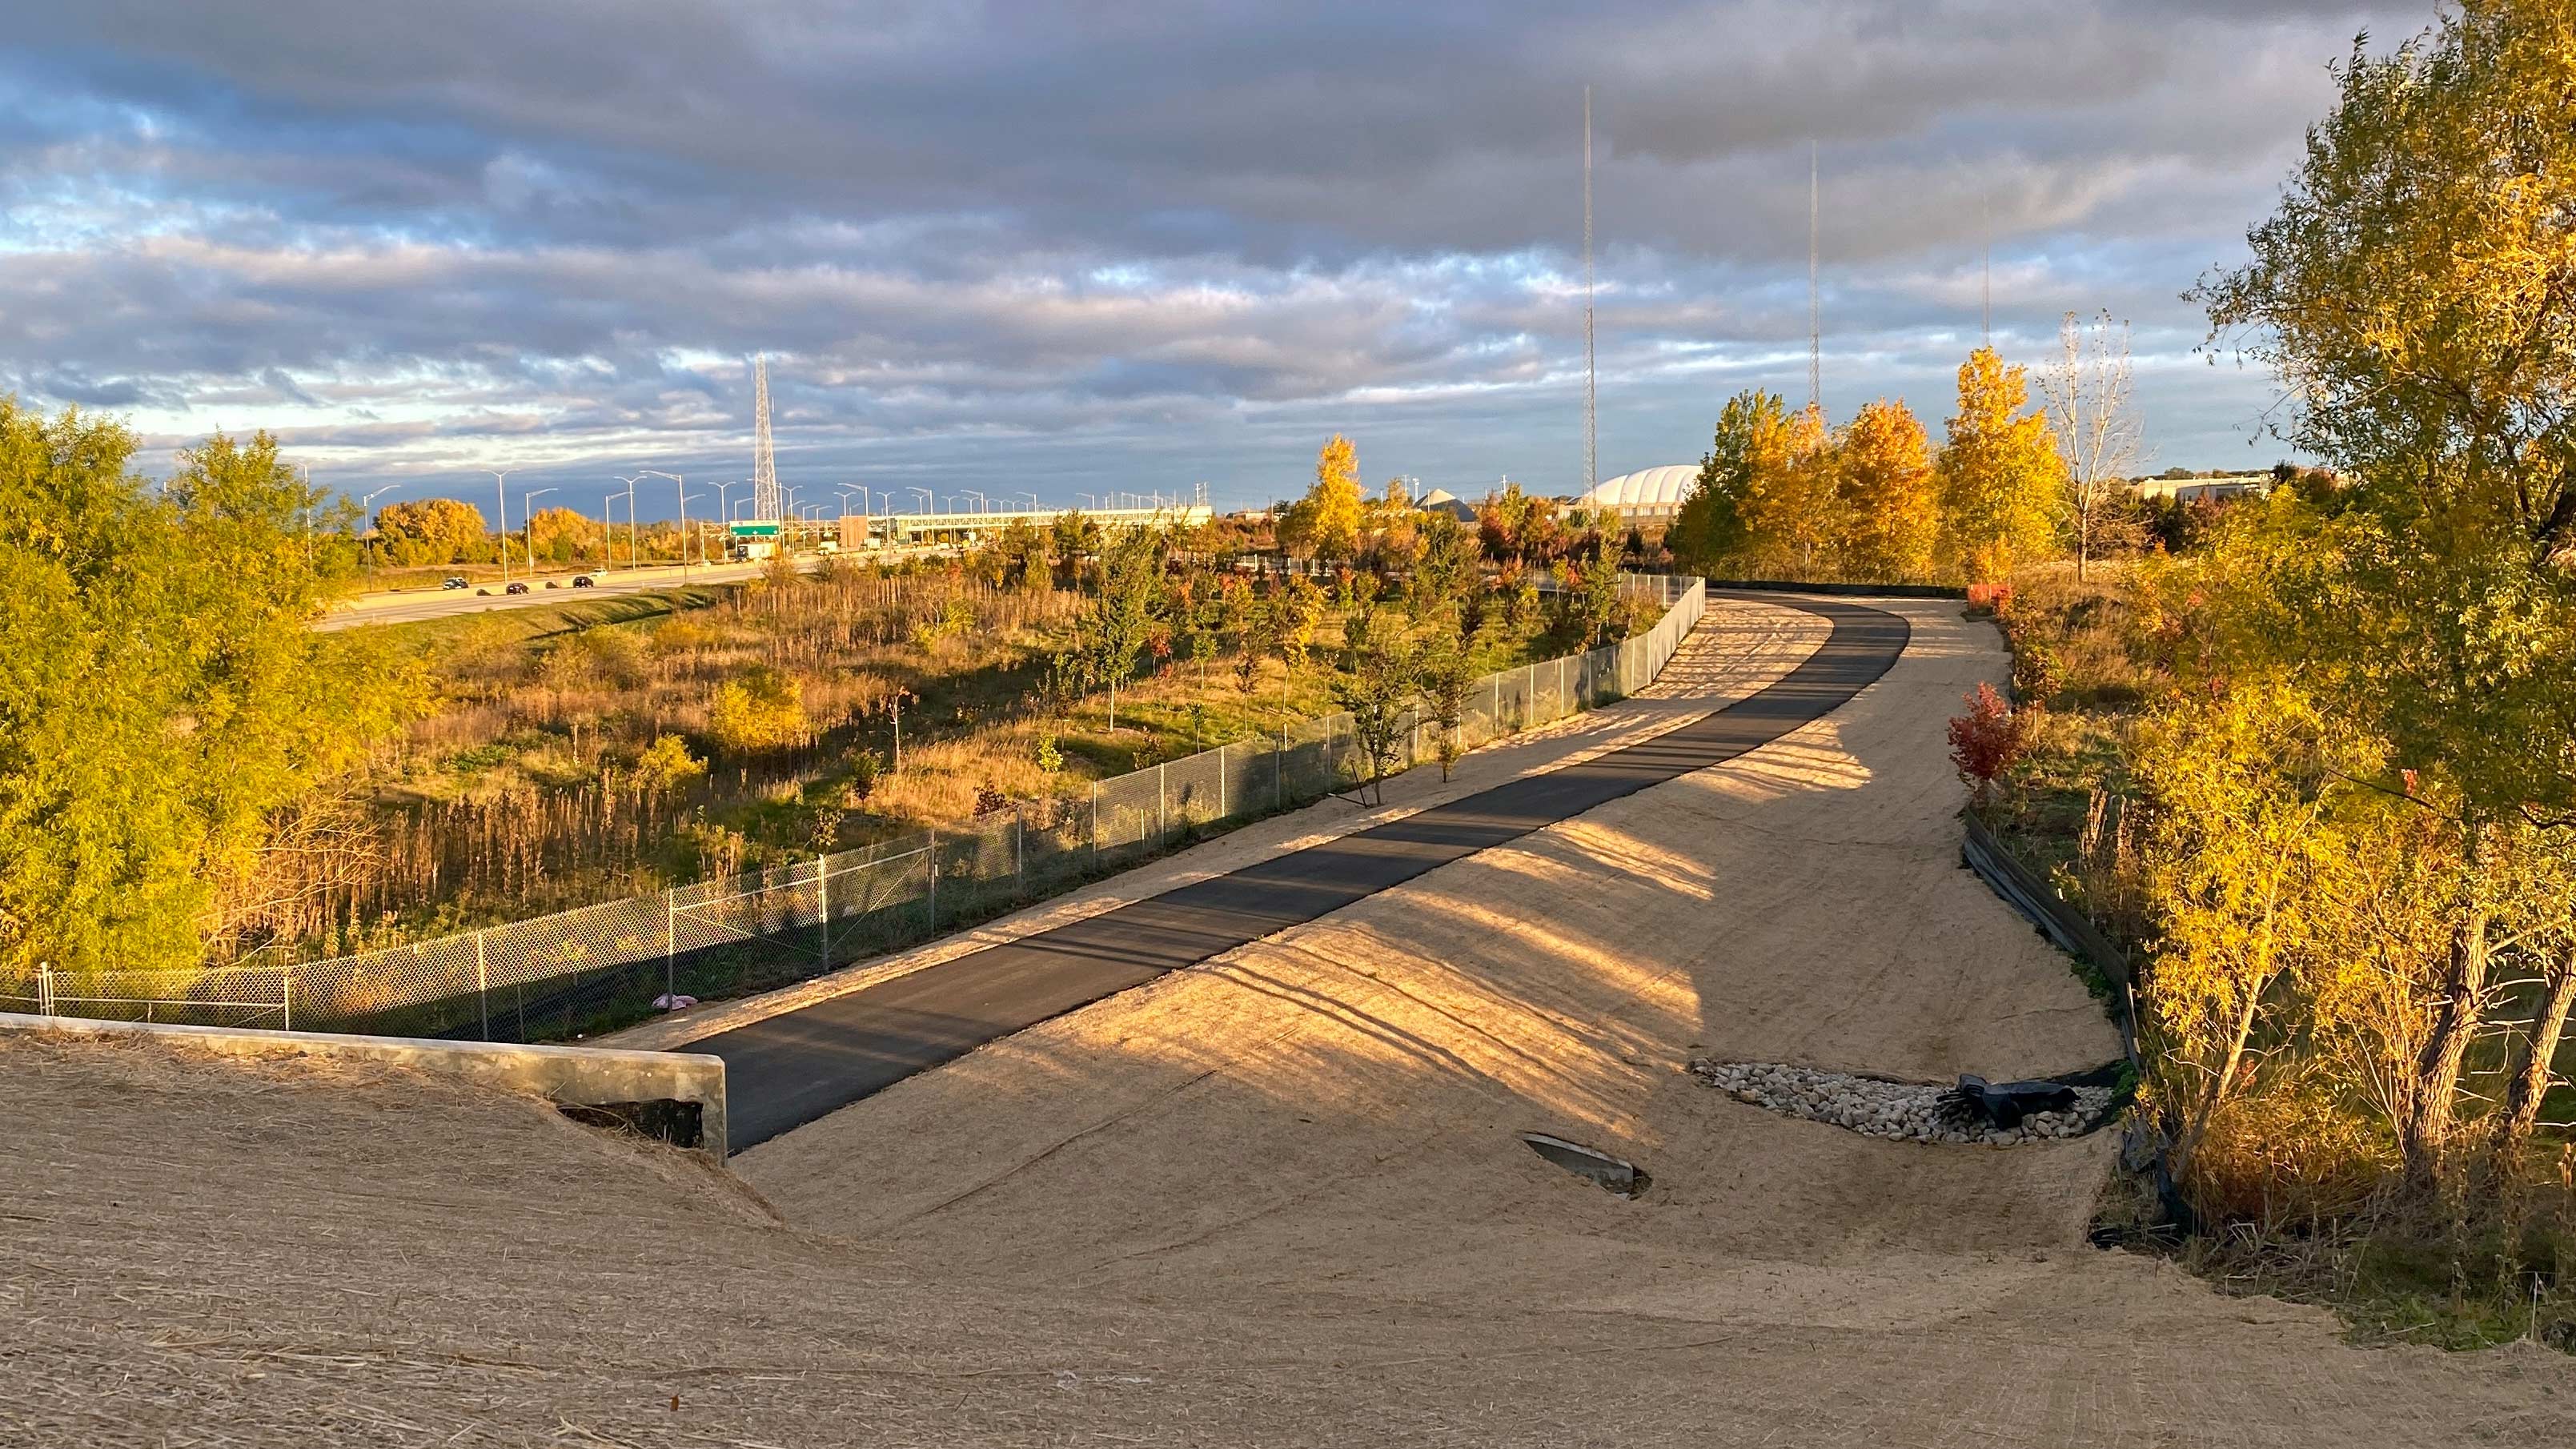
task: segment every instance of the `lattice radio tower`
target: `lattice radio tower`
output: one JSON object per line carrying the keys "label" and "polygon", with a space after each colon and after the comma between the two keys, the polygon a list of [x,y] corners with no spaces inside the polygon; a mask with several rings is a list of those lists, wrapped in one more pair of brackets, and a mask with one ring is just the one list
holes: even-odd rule
{"label": "lattice radio tower", "polygon": [[1593,236],[1591,86],[1584,88],[1583,221],[1585,288],[1584,336],[1586,360],[1584,489],[1587,496],[1597,483],[1597,365],[1595,345],[1595,324]]}
{"label": "lattice radio tower", "polygon": [[764,356],[755,358],[755,395],[756,429],[753,493],[754,517],[766,521],[777,521],[783,517],[783,504],[776,471],[772,433],[771,406]]}
{"label": "lattice radio tower", "polygon": [[1818,277],[1818,174],[1816,145],[1811,140],[1809,290],[1810,316],[1809,404],[1811,409],[1821,409],[1821,337]]}

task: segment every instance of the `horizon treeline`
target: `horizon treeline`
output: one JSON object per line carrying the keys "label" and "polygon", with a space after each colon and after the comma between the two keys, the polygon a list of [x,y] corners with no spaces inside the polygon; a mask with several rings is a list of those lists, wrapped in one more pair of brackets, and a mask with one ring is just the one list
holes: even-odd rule
{"label": "horizon treeline", "polygon": [[1981,346],[1959,367],[1956,405],[1938,446],[1902,398],[1872,400],[1837,428],[1813,405],[1792,411],[1776,393],[1751,388],[1725,403],[1698,477],[1663,538],[1680,565],[1711,576],[1883,582],[1987,582],[2058,551],[2067,475],[2048,417],[2030,408],[2028,371]]}

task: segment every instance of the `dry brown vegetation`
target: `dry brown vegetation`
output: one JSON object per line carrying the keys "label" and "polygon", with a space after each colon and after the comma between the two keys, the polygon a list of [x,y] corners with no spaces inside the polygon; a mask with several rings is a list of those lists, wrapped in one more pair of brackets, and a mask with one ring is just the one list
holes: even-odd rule
{"label": "dry brown vegetation", "polygon": [[[1203,607],[1149,633],[1143,674],[1120,687],[1115,729],[1100,698],[1049,695],[1049,664],[1066,646],[1091,595],[1044,577],[1006,587],[986,559],[938,568],[828,567],[817,576],[785,570],[660,617],[529,635],[526,621],[495,613],[416,627],[435,687],[435,705],[346,790],[303,806],[313,849],[274,851],[259,908],[225,945],[237,956],[256,947],[333,954],[635,894],[967,818],[1004,803],[1079,794],[1097,780],[1327,711],[1346,660],[1340,622],[1359,602],[1346,589],[1326,601],[1293,671],[1277,646],[1225,625],[1212,601],[1222,590],[1261,591],[1179,561],[1173,575]],[[1474,664],[1489,670],[1562,649],[1551,610],[1505,599],[1475,637]],[[1453,614],[1410,616],[1392,608],[1415,631],[1455,630]]]}

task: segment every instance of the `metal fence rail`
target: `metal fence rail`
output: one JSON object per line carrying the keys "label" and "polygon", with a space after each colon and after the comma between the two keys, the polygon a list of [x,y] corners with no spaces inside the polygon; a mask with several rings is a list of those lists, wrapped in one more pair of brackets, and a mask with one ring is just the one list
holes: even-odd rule
{"label": "metal fence rail", "polygon": [[[558,1039],[643,1018],[665,994],[715,998],[785,985],[1044,897],[1200,835],[1355,787],[1368,773],[1348,714],[1333,714],[1094,783],[1087,796],[1028,802],[959,827],[938,828],[826,856],[493,927],[326,960],[205,970],[120,970],[0,978],[0,1010],[116,1019],[514,1041]],[[1646,575],[1624,583],[1667,609],[1653,630],[1613,645],[1493,674],[1477,681],[1457,732],[1466,749],[1630,694],[1656,679],[1703,613],[1705,590],[1699,579]],[[1438,730],[1416,710],[1407,720],[1398,769],[1435,758]]]}

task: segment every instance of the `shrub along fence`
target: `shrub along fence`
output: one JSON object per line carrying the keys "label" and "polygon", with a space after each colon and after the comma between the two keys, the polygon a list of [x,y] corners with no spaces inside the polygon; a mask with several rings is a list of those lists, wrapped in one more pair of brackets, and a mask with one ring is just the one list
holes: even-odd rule
{"label": "shrub along fence", "polygon": [[[560,1039],[644,1018],[662,996],[729,997],[801,980],[1042,898],[1194,839],[1358,785],[1370,773],[1348,715],[1336,713],[1095,783],[1087,795],[1023,803],[957,827],[929,830],[849,851],[470,932],[326,960],[193,971],[115,970],[0,978],[0,1010],[96,1018],[510,1041]],[[1705,588],[1697,578],[1634,575],[1626,584],[1667,608],[1654,629],[1616,644],[1487,676],[1476,682],[1458,731],[1469,748],[1628,695],[1656,678],[1702,615]],[[1415,710],[1405,723],[1401,768],[1435,757],[1438,729]]]}

